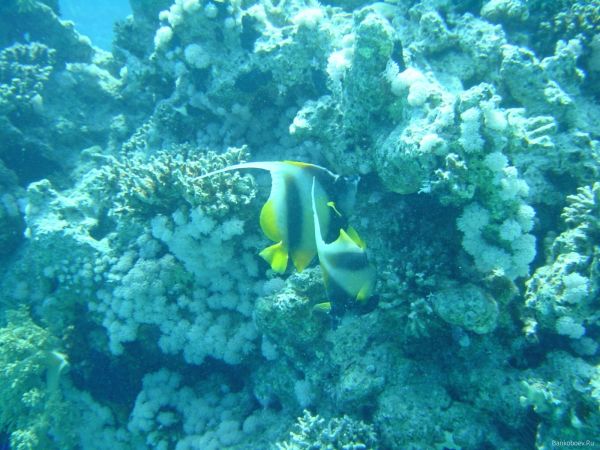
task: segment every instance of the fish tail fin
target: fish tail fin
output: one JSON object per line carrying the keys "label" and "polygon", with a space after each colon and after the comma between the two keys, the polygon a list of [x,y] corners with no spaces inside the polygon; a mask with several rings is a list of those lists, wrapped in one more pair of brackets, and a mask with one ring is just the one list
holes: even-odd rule
{"label": "fish tail fin", "polygon": [[372,296],[374,287],[374,273],[370,270],[368,274],[368,279],[365,283],[361,288],[357,294],[356,299],[358,301],[361,303],[366,303],[367,300]]}
{"label": "fish tail fin", "polygon": [[282,240],[280,242],[270,246],[261,251],[259,254],[263,259],[269,263],[273,271],[280,273],[284,273],[287,267],[288,261],[289,256],[287,250],[284,248]]}

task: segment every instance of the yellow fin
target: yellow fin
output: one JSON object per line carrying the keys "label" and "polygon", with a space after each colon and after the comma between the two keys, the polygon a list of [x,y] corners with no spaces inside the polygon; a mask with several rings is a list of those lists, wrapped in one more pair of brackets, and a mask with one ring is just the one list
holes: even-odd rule
{"label": "yellow fin", "polygon": [[269,199],[262,208],[260,215],[260,224],[261,228],[267,237],[273,241],[277,242],[281,240],[282,236],[280,231],[277,226],[276,214],[275,207],[273,200]]}
{"label": "yellow fin", "polygon": [[332,307],[331,302],[323,302],[321,303],[315,304],[312,309],[312,310],[317,312],[328,313],[331,311]]}
{"label": "yellow fin", "polygon": [[278,243],[273,245],[266,248],[258,254],[269,263],[273,271],[280,273],[284,273],[287,267],[288,261],[288,252],[284,247],[281,241]]}
{"label": "yellow fin", "polygon": [[351,240],[362,249],[366,249],[366,245],[365,243],[361,238],[356,230],[351,226],[347,229],[346,233]]}
{"label": "yellow fin", "polygon": [[355,248],[358,245],[351,235],[348,234],[344,229],[340,229],[339,238],[335,241],[348,246]]}
{"label": "yellow fin", "polygon": [[302,272],[311,262],[315,256],[315,252],[313,252],[306,250],[297,250],[291,254],[294,265],[298,271],[298,272]]}
{"label": "yellow fin", "polygon": [[372,282],[368,282],[361,288],[356,297],[356,301],[362,302],[366,301],[370,296],[371,298],[373,288],[372,284],[374,284]]}

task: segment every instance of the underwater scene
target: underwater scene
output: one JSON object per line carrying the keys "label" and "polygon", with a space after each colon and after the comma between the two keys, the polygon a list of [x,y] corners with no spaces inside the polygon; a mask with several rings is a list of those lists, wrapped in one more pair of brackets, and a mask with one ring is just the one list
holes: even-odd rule
{"label": "underwater scene", "polygon": [[137,0],[106,2],[55,0],[0,0],[0,450],[118,450],[303,449],[512,450],[600,448],[600,0]]}

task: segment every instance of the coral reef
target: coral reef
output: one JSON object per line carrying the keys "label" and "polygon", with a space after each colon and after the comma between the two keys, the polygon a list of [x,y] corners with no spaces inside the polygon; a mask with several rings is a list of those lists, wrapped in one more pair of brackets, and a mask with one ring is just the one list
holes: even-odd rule
{"label": "coral reef", "polygon": [[0,41],[4,47],[13,42],[33,41],[42,43],[56,50],[58,60],[62,63],[74,61],[80,62],[87,61],[92,57],[93,51],[89,39],[80,35],[75,29],[73,23],[62,21],[58,15],[58,2],[54,0],[39,1],[35,0],[8,0],[0,6],[2,14],[1,19],[3,26],[0,36]]}
{"label": "coral reef", "polygon": [[36,108],[37,98],[41,96],[41,92],[51,73],[55,51],[42,44],[33,43],[28,45],[18,44],[3,49],[0,55],[0,110],[4,115],[9,114],[18,109]]}
{"label": "coral reef", "polygon": [[290,438],[286,441],[277,443],[276,448],[280,450],[290,450],[304,448],[341,448],[350,450],[373,449],[378,448],[376,434],[371,426],[346,416],[339,418],[333,418],[328,421],[318,415],[314,416],[308,411],[304,411],[304,415],[299,417],[294,430],[290,432]]}
{"label": "coral reef", "polygon": [[0,258],[8,256],[17,248],[23,239],[24,223],[19,207],[18,200],[23,195],[23,191],[17,187],[17,180],[13,173],[4,167],[0,160],[0,188],[3,192],[0,198],[1,203],[0,208],[0,248]]}
{"label": "coral reef", "polygon": [[68,411],[63,402],[59,386],[61,374],[68,365],[65,355],[61,353],[58,340],[44,329],[33,323],[25,308],[6,312],[7,322],[6,326],[0,329],[0,363],[3,382],[0,388],[0,397],[4,406],[0,409],[0,428],[10,434],[10,447],[23,450],[39,448],[52,448],[52,434],[60,433],[60,426]]}
{"label": "coral reef", "polygon": [[[10,434],[11,448],[145,449],[366,448],[551,448],[556,440],[592,440],[600,422],[599,330],[600,144],[598,2],[570,0],[409,1],[131,0],[133,15],[117,24],[113,53],[100,51],[59,16],[56,2],[9,0],[0,4],[0,348],[1,396],[11,407],[0,410],[0,437]],[[203,179],[202,175],[244,161],[299,160],[321,165],[358,183],[354,212],[347,218],[369,245],[365,251],[378,272],[374,297],[364,304],[328,297],[316,261],[301,272],[275,273],[257,254],[266,244],[259,227],[270,180],[262,173],[225,172]],[[345,306],[329,312],[323,305],[330,300]]]}
{"label": "coral reef", "polygon": [[[113,108],[117,104],[116,91],[117,80],[107,69],[106,59],[95,53],[89,40],[76,32],[72,23],[61,21],[50,7],[41,2],[27,2],[7,1],[0,6],[1,15],[0,98],[0,137],[4,144],[0,154],[3,164],[17,176],[17,183],[24,188],[31,182],[56,175],[63,169],[75,167],[79,162],[80,151],[93,145],[103,145],[111,131],[104,124],[112,120]],[[23,11],[18,8],[19,3],[32,6]]]}
{"label": "coral reef", "polygon": [[597,308],[598,304],[597,298],[600,287],[598,283],[600,264],[597,242],[600,231],[600,184],[596,183],[592,186],[586,186],[578,189],[578,193],[567,197],[567,205],[564,209],[562,216],[569,228],[554,239],[550,247],[547,264],[537,269],[527,283],[527,289],[525,293],[526,327],[528,333],[548,332],[566,336],[579,342],[572,344],[577,352],[583,354],[595,354],[598,344],[592,338],[586,337],[586,326],[594,327],[598,320]]}
{"label": "coral reef", "polygon": [[[537,433],[536,442],[536,448],[544,448],[552,445],[552,439],[557,433],[561,435],[561,439],[576,441],[585,439],[594,433],[598,426],[598,414],[587,414],[587,411],[595,411],[598,407],[598,393],[597,388],[599,381],[598,367],[587,363],[583,360],[563,352],[557,351],[549,354],[545,363],[535,374],[525,378],[522,382],[525,391],[521,398],[521,403],[531,407],[542,419]],[[577,390],[571,387],[577,385]]]}
{"label": "coral reef", "polygon": [[[144,436],[147,447],[163,449],[171,448],[174,443],[181,449],[189,449],[204,448],[209,449],[234,448],[256,431],[254,422],[268,419],[269,412],[252,414],[251,397],[244,392],[227,392],[221,381],[216,379],[204,381],[200,387],[181,386],[182,379],[181,375],[164,370],[144,376],[142,390],[137,396],[128,427],[130,432]],[[216,394],[221,391],[221,395]]]}
{"label": "coral reef", "polygon": [[435,312],[445,321],[451,324],[456,325],[479,334],[483,334],[491,332],[496,328],[498,313],[498,307],[494,299],[488,296],[484,291],[473,285],[464,285],[459,288],[452,288],[437,292],[433,297],[432,302]]}

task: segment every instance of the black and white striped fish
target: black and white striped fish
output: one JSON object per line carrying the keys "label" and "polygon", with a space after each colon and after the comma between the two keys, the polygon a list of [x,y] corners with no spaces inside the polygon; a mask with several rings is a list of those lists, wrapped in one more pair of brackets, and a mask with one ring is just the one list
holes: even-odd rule
{"label": "black and white striped fish", "polygon": [[[305,269],[317,254],[312,208],[311,193],[314,179],[314,189],[318,197],[315,206],[319,212],[319,227],[326,234],[334,221],[337,211],[328,204],[335,196],[333,191],[337,188],[336,184],[345,179],[320,166],[296,161],[271,161],[267,162],[251,162],[238,164],[206,174],[199,178],[204,178],[220,173],[243,169],[259,169],[269,171],[272,179],[270,196],[262,208],[260,216],[260,225],[267,238],[276,243],[260,251],[260,256],[264,258],[275,272],[281,273],[285,272],[290,258],[298,271]],[[352,199],[357,184],[350,181],[343,191],[344,199]]]}
{"label": "black and white striped fish", "polygon": [[[325,285],[330,301],[341,295],[348,296],[363,303],[371,297],[375,286],[376,274],[374,267],[370,265],[367,257],[365,243],[351,226],[345,231],[342,227],[339,231],[339,237],[331,243],[326,243],[321,232],[322,215],[325,207],[329,207],[327,200],[317,188],[317,181],[313,179],[311,195],[313,219],[317,251]],[[319,309],[331,308],[331,304],[320,304]]]}

